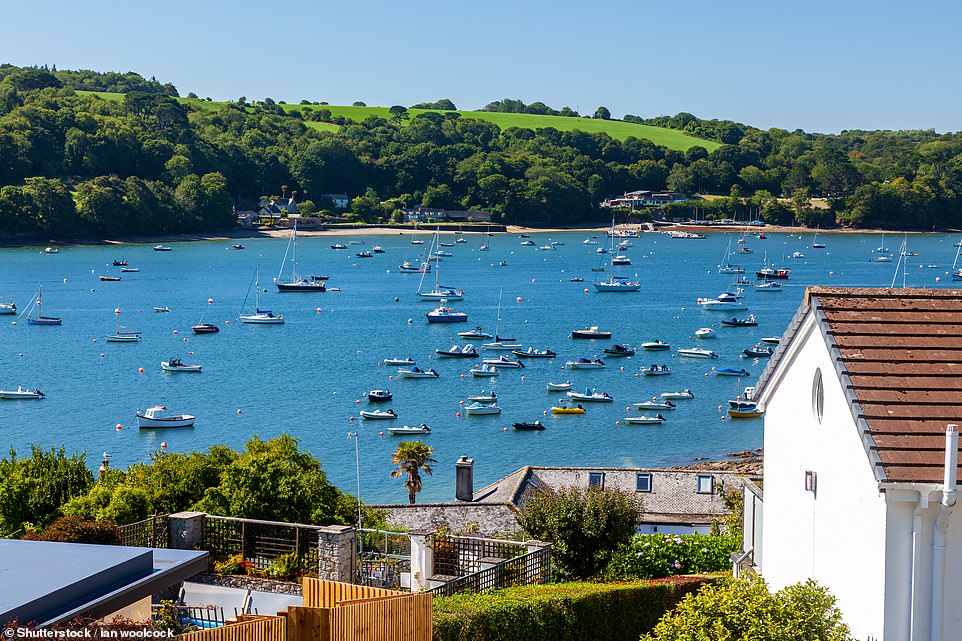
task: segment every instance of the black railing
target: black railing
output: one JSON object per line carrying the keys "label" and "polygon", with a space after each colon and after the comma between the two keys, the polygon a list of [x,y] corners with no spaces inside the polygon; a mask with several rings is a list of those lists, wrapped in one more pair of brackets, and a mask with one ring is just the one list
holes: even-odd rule
{"label": "black railing", "polygon": [[167,515],[156,515],[144,520],[129,524],[119,526],[121,546],[165,548],[169,547],[169,523]]}
{"label": "black railing", "polygon": [[450,596],[461,593],[481,593],[488,590],[514,586],[547,583],[550,576],[550,547],[544,547],[514,558],[504,561],[485,569],[452,580],[430,590],[430,593],[442,596]]}
{"label": "black railing", "polygon": [[265,570],[280,556],[291,553],[297,554],[301,559],[304,567],[317,568],[319,560],[318,547],[318,531],[322,526],[274,522],[207,515],[204,527],[203,548],[209,552],[213,560],[222,561],[234,555],[241,555],[245,563],[249,563],[252,568],[261,571]]}
{"label": "black railing", "polygon": [[470,537],[435,535],[432,541],[434,564],[434,574],[452,577],[461,577],[481,570],[483,561],[496,563],[500,561],[514,558],[525,553],[527,547],[523,543],[505,540]]}

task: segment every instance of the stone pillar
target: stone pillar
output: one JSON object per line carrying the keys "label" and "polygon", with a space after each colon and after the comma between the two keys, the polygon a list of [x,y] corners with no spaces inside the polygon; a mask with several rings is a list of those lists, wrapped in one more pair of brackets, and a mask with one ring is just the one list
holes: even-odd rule
{"label": "stone pillar", "polygon": [[409,533],[411,545],[411,592],[424,591],[431,588],[428,580],[434,573],[434,561],[432,541],[430,537],[432,530],[414,530]]}
{"label": "stone pillar", "polygon": [[200,549],[203,545],[205,519],[208,514],[201,512],[184,511],[168,515],[169,529],[169,548],[191,550]]}
{"label": "stone pillar", "polygon": [[319,559],[318,566],[318,578],[323,579],[348,583],[352,583],[354,578],[354,564],[356,549],[356,532],[353,527],[333,525],[323,527],[318,530]]}

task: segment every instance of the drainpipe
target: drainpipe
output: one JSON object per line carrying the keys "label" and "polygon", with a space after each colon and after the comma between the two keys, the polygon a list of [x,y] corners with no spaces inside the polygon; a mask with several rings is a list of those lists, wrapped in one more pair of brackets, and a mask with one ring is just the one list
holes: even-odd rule
{"label": "drainpipe", "polygon": [[935,522],[933,537],[931,620],[931,641],[943,641],[943,625],[945,556],[947,533],[950,518],[956,502],[957,461],[958,451],[958,424],[948,424],[946,430],[946,437],[942,499],[938,515]]}
{"label": "drainpipe", "polygon": [[919,579],[918,575],[919,561],[921,557],[923,539],[922,534],[922,511],[928,508],[928,491],[920,491],[917,506],[913,509],[912,530],[912,546],[911,561],[909,577],[910,583],[908,613],[908,630],[905,636],[906,639],[915,639],[916,620],[919,616],[917,605],[919,589]]}

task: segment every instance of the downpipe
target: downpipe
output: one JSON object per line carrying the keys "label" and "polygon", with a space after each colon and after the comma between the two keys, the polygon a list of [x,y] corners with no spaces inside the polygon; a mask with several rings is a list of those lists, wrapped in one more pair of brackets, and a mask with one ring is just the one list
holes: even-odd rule
{"label": "downpipe", "polygon": [[933,534],[931,620],[931,641],[943,641],[944,584],[945,568],[945,557],[947,542],[947,531],[950,519],[956,503],[957,496],[956,485],[957,481],[958,425],[948,424],[946,430],[944,471],[942,497],[938,515],[936,519]]}

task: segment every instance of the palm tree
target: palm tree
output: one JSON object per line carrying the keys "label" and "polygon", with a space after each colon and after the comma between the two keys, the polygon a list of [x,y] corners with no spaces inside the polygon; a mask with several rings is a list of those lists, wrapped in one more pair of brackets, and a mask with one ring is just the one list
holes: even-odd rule
{"label": "palm tree", "polygon": [[432,470],[428,463],[438,462],[431,457],[434,448],[418,441],[406,441],[399,444],[396,452],[392,453],[393,462],[398,467],[391,472],[391,477],[395,478],[405,474],[409,477],[404,481],[404,487],[408,488],[409,498],[409,503],[413,505],[416,501],[416,494],[422,490],[422,480],[420,474],[422,470],[428,475],[432,475]]}

